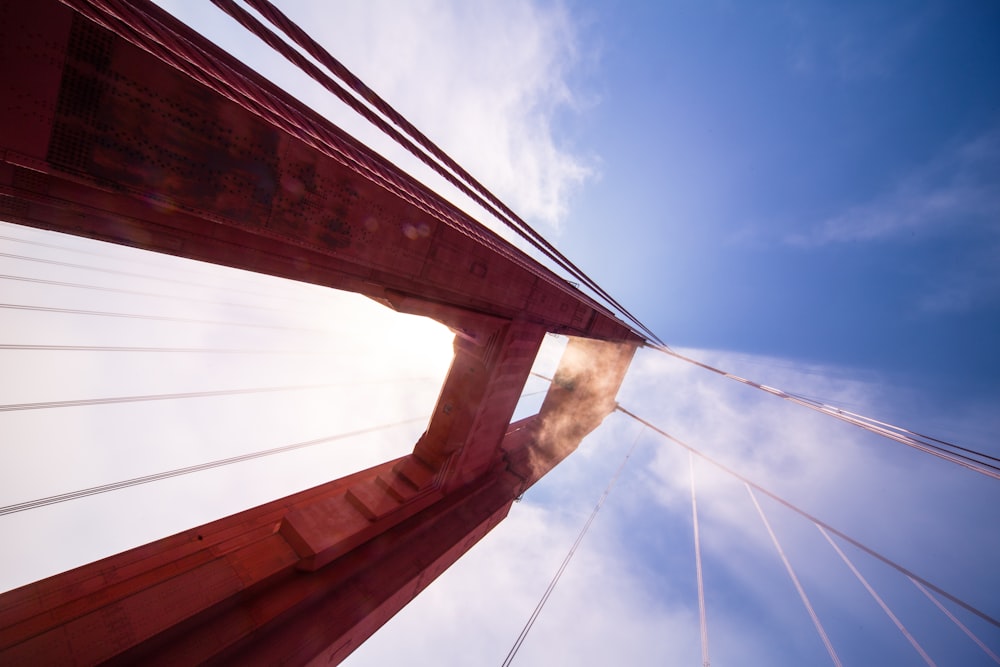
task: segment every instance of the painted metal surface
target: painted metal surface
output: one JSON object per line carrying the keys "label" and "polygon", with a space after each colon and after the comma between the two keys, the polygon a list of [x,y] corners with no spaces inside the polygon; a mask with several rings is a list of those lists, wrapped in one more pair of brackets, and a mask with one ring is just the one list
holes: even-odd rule
{"label": "painted metal surface", "polygon": [[[146,663],[329,664],[341,660],[506,516],[513,500],[561,460],[607,415],[640,337],[593,301],[307,110],[147,2],[67,2],[116,30],[112,31],[56,0],[0,4],[0,216],[15,222],[358,292],[399,310],[436,318],[456,331],[455,356],[430,422],[411,455],[0,595],[0,660],[3,664]],[[545,332],[569,333],[573,338],[539,414],[511,425],[511,417]],[[144,31],[132,31],[127,21],[142,15]],[[304,120],[317,130],[303,135]]]}

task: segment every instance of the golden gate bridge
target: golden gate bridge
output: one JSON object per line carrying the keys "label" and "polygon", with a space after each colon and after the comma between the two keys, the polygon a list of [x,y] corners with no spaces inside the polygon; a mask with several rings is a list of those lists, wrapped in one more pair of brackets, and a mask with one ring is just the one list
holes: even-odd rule
{"label": "golden gate bridge", "polygon": [[[229,0],[214,3],[487,210],[567,277],[551,271],[154,6],[142,2],[68,1],[3,7],[5,108],[0,213],[11,222],[358,293],[399,312],[434,318],[455,333],[454,355],[428,422],[408,454],[0,596],[1,651],[5,664],[121,662],[302,662],[340,661],[505,517],[513,502],[565,457],[611,413],[622,413],[743,482],[832,663],[842,663],[757,498],[764,494],[813,523],[927,664],[936,664],[838,545],[847,543],[898,571],[993,661],[996,652],[960,619],[965,614],[999,627],[994,617],[702,452],[614,400],[631,359],[641,345],[989,477],[1000,478],[1000,461],[988,454],[728,373],[672,349],[266,0],[247,1],[275,30]],[[11,251],[5,258],[77,272],[70,281],[25,274],[1,276],[10,283],[157,299],[170,295],[132,283],[150,274],[103,266],[104,262]],[[343,436],[309,439],[4,505],[2,514],[12,514],[320,445]],[[329,387],[318,383],[144,393],[5,404],[5,414],[229,396],[294,394]],[[254,347],[4,342],[3,351],[271,355],[297,352]],[[131,320],[180,324],[234,324],[161,314],[11,302],[6,310],[119,322]],[[569,337],[536,412],[512,421],[547,333]],[[710,662],[693,463],[691,493],[703,663]],[[6,241],[39,250],[63,244],[56,235],[32,236],[10,227]],[[567,565],[567,556],[506,659],[510,663]],[[345,437],[404,425],[396,422],[344,431]],[[198,289],[208,287],[193,277],[158,278]],[[609,483],[584,531],[612,489]],[[99,245],[74,250],[100,256]],[[250,329],[276,325],[242,321]],[[78,277],[101,272],[105,281]]]}

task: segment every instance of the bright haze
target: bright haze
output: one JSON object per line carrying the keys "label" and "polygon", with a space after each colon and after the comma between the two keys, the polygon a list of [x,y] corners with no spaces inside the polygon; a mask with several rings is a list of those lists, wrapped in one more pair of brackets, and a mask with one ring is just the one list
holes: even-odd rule
{"label": "bright haze", "polygon": [[[532,2],[440,2],[280,2],[294,20],[545,235],[671,346],[730,372],[1000,457],[1000,8],[993,2]],[[246,388],[281,388],[248,396],[0,413],[0,492],[4,505],[272,447],[429,415],[449,358],[448,331],[324,290],[3,224],[0,249],[3,303],[174,317],[163,321],[0,309],[0,343],[93,346],[166,346],[204,350],[153,354],[1,350],[3,404]],[[517,504],[505,521],[344,664],[500,665],[627,450],[634,454],[513,664],[517,665],[701,664],[688,454],[683,449],[617,413]],[[993,618],[1000,618],[1000,483],[650,350],[640,350],[618,398],[622,405]],[[322,447],[2,517],[4,590],[409,451],[424,425],[420,421]],[[812,523],[758,492],[757,499],[842,664],[990,665],[1000,650],[1000,629],[948,601],[942,604],[988,647],[980,648],[905,576],[837,537],[837,544],[910,634],[902,633]],[[695,461],[709,656],[714,665],[790,666],[834,664],[743,484],[700,458]],[[493,227],[498,226],[209,4],[176,1],[163,6]],[[126,284],[146,296],[61,286],[53,281],[122,288],[121,276],[68,264],[144,273]],[[563,341],[550,339],[538,368],[550,374]],[[547,386],[533,377],[528,394]]]}

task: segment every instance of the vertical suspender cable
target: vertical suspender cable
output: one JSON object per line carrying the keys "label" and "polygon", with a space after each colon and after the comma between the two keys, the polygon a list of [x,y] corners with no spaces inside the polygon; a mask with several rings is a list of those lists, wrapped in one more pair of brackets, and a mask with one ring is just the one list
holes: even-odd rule
{"label": "vertical suspender cable", "polygon": [[[821,526],[826,530],[911,579],[914,583],[927,588],[994,626],[1000,628],[1000,620],[981,610],[924,578],[882,554],[799,507],[727,466],[623,407],[619,405],[616,409],[664,437],[767,496],[813,523]],[[942,607],[946,614],[951,615]]]}
{"label": "vertical suspender cable", "polygon": [[998,664],[1000,664],[1000,657],[995,653],[977,636],[937,599],[931,592],[913,577],[906,577],[929,599],[959,628],[968,636],[991,658]]}
{"label": "vertical suspender cable", "polygon": [[539,615],[544,606],[597,515],[628,461],[633,453],[644,430],[640,429],[629,451],[608,484],[576,539],[548,586],[503,662],[501,667],[509,667]]}
{"label": "vertical suspender cable", "polygon": [[836,653],[821,623],[792,567],[762,509],[756,498],[750,485],[743,482],[756,508],[787,571],[821,638],[834,664],[838,667],[842,667],[842,663]]}
{"label": "vertical suspender cable", "polygon": [[747,478],[728,466],[696,449],[692,446],[619,405],[616,409],[630,417],[683,448],[693,453],[716,467],[773,499],[777,502],[830,532],[901,573],[919,583],[994,626],[1000,628],[1000,620],[968,603],[903,566],[827,523],[771,491]]}
{"label": "vertical suspender cable", "polygon": [[856,577],[900,631],[924,660],[929,667],[936,667],[936,664],[890,609],[888,606],[840,548],[823,527],[816,524],[820,532]]}
{"label": "vertical suspender cable", "polygon": [[698,595],[701,644],[703,667],[710,667],[705,597],[704,592],[702,563],[700,545],[699,526],[697,508],[694,466],[694,454],[689,451],[689,468],[690,474],[694,543],[696,566],[697,589]]}

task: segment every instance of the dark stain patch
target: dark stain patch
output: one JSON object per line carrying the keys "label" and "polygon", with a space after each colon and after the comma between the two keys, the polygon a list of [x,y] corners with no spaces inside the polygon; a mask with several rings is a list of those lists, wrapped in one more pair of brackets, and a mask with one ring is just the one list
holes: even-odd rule
{"label": "dark stain patch", "polygon": [[[128,72],[142,69],[142,63],[152,57],[133,48],[116,54],[112,36],[105,29],[77,16],[73,24],[47,160],[64,171],[85,175],[117,190],[134,192],[152,200],[167,200],[196,211],[206,211],[248,224],[262,224],[279,188],[278,161],[279,131],[258,121],[247,112],[175,71],[151,81],[139,81]],[[314,169],[299,176],[304,188],[316,187]]]}

